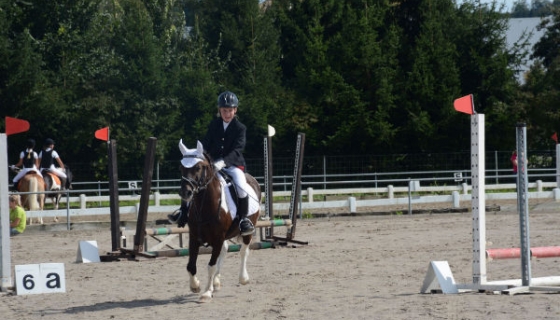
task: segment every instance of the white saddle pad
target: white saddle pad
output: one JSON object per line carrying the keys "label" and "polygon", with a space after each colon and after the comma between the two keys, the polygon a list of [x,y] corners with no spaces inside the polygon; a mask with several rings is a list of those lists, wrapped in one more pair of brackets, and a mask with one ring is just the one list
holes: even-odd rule
{"label": "white saddle pad", "polygon": [[[222,186],[222,198],[221,205],[227,212],[228,210],[233,220],[236,217],[237,209],[228,186],[224,178],[219,174],[217,174],[219,178],[220,182]],[[245,191],[248,193],[249,201],[248,217],[256,213],[260,208],[260,203],[256,200],[258,199],[254,189],[252,188],[248,188],[250,189]]]}

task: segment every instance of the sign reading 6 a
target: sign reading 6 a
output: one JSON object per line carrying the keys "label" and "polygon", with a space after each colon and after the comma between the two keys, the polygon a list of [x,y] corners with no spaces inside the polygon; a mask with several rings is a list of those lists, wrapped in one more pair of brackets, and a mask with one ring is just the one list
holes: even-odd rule
{"label": "sign reading 6 a", "polygon": [[45,263],[43,264],[17,265],[15,266],[16,286],[17,295],[46,293],[65,292],[65,281],[64,264],[60,263]]}

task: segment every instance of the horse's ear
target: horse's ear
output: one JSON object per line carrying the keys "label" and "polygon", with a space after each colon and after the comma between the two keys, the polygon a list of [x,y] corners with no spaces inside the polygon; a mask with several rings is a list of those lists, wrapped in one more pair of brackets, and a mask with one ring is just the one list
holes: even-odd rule
{"label": "horse's ear", "polygon": [[202,155],[203,157],[204,151],[203,146],[201,142],[199,141],[197,141],[197,151],[201,157]]}
{"label": "horse's ear", "polygon": [[179,143],[179,148],[182,154],[182,155],[186,155],[188,151],[186,146],[183,144],[182,139],[181,139]]}

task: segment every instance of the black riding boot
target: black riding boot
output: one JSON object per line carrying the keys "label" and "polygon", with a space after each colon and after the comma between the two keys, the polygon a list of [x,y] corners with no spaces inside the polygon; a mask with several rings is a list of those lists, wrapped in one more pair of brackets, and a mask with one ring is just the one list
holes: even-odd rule
{"label": "black riding boot", "polygon": [[[180,220],[185,222],[188,221],[188,211],[189,205],[186,203],[182,202],[180,208],[176,210],[171,214],[168,215],[168,221],[173,224],[179,222]],[[185,214],[185,217],[182,217],[183,213]]]}
{"label": "black riding boot", "polygon": [[66,180],[68,179],[59,177],[61,183],[60,188],[62,190],[66,188]]}
{"label": "black riding boot", "polygon": [[247,197],[239,199],[238,214],[240,218],[240,225],[239,223],[240,230],[240,234],[243,236],[252,234],[254,231],[254,227],[251,221],[247,218],[249,206],[249,198],[247,195]]}

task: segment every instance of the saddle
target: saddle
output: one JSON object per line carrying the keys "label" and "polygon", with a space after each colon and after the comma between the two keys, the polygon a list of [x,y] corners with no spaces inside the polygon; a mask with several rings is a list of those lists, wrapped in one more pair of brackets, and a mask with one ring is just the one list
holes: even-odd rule
{"label": "saddle", "polygon": [[225,181],[232,198],[237,208],[239,205],[239,198],[237,190],[237,187],[234,182],[231,176],[226,173],[227,172],[222,171],[218,171],[218,173]]}
{"label": "saddle", "polygon": [[[50,176],[53,182],[60,186],[61,190],[62,188],[62,183],[59,177],[55,174],[51,172],[46,170],[42,170],[43,177],[44,176]],[[47,186],[49,187],[45,189],[50,189],[53,187],[51,186]],[[45,179],[45,183],[47,184],[47,179]]]}
{"label": "saddle", "polygon": [[[19,191],[21,190],[21,184],[23,183],[23,179],[21,179],[16,183],[18,184],[14,186],[18,192]],[[26,176],[31,174],[35,174],[37,173],[33,170],[31,170],[24,174],[26,175],[23,176]],[[46,187],[46,182],[45,184],[45,189]]]}

